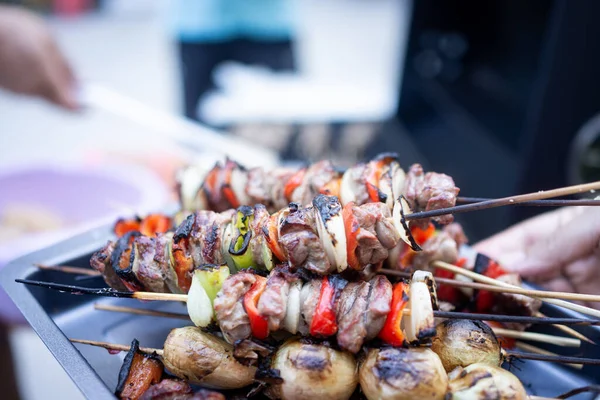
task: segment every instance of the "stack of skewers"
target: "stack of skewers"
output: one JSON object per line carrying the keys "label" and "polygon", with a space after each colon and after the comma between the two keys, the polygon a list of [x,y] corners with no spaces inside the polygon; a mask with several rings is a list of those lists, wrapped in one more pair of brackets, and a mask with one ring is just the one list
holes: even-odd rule
{"label": "stack of skewers", "polygon": [[[483,201],[457,198],[459,190],[448,175],[426,172],[416,163],[405,174],[394,155],[386,154],[342,172],[325,160],[298,170],[247,170],[230,159],[203,175],[194,168],[185,169],[180,176],[181,211],[173,218],[161,215],[118,221],[115,226],[116,238],[92,256],[91,265],[112,289],[95,289],[34,281],[21,282],[76,293],[187,303],[187,318],[195,325],[172,330],[161,349],[142,348],[135,339],[131,346],[79,340],[74,341],[127,351],[116,393],[121,398],[221,398],[217,390],[245,389],[253,395],[260,391],[271,398],[294,399],[314,398],[345,399],[359,392],[369,399],[387,398],[528,399],[524,387],[514,375],[500,367],[504,361],[516,357],[580,364],[600,364],[600,360],[554,356],[517,340],[536,340],[571,346],[590,340],[567,325],[572,324],[600,325],[600,312],[566,300],[600,301],[600,297],[522,289],[519,275],[507,272],[496,262],[469,249],[460,225],[453,223],[453,213],[520,203],[543,205],[543,199],[600,188],[600,182],[510,198]],[[538,312],[543,301],[578,311],[593,318],[550,319]],[[524,331],[531,324],[553,324],[575,338],[544,335]],[[104,309],[137,313],[147,312],[140,309]],[[194,394],[189,384],[206,388]],[[513,351],[512,347],[524,347],[528,353]],[[584,204],[580,201],[562,201],[566,204]],[[471,204],[456,206],[457,200]]]}

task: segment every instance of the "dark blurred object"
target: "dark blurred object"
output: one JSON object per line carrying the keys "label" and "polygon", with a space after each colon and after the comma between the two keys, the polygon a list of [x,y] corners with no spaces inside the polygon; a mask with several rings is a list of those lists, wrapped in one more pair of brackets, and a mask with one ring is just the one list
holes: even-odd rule
{"label": "dark blurred object", "polygon": [[[569,153],[575,135],[600,109],[600,52],[600,25],[596,22],[600,14],[600,2],[592,0],[572,1],[565,0],[505,1],[450,0],[446,1],[421,0],[415,1],[400,102],[397,117],[433,169],[453,175],[464,196],[497,197],[568,185]],[[486,211],[460,217],[472,239],[485,237],[541,210],[521,207]]]}
{"label": "dark blurred object", "polygon": [[294,67],[294,60],[292,52],[292,40],[280,40],[262,41],[244,38],[212,43],[188,42],[181,40],[178,44],[180,61],[182,69],[185,115],[189,118],[198,120],[198,100],[208,91],[215,88],[213,77],[214,70],[220,64],[226,61],[235,61],[243,64],[264,66],[276,71],[291,71]]}

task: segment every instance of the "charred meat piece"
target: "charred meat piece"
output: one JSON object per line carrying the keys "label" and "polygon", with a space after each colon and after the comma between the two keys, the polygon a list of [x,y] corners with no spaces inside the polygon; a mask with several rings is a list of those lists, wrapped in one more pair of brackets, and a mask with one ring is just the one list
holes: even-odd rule
{"label": "charred meat piece", "polygon": [[359,283],[353,282],[347,284],[343,290],[338,301],[336,313],[338,326],[337,339],[338,346],[343,349],[355,353],[360,349],[367,335],[366,319],[365,316],[368,305],[368,299],[370,286],[368,282],[361,282]]}
{"label": "charred meat piece", "polygon": [[116,243],[117,242],[109,241],[103,248],[93,254],[90,260],[90,264],[93,269],[101,273],[106,283],[112,288],[119,291],[126,291],[128,290],[116,273],[111,264],[112,255],[115,249]]}
{"label": "charred meat piece", "polygon": [[288,295],[290,288],[290,283],[285,274],[278,269],[275,269],[270,275],[267,281],[266,287],[259,299],[258,306],[258,311],[261,316],[267,318],[270,331],[274,331],[279,330],[280,325],[286,315]]}
{"label": "charred meat piece", "polygon": [[316,307],[319,301],[322,283],[322,279],[312,279],[304,284],[300,293],[300,308],[301,316],[298,330],[303,335],[308,335]]}
{"label": "charred meat piece", "polygon": [[[424,173],[422,166],[419,164],[413,164],[408,171],[405,183],[404,194],[413,212],[435,210],[455,206],[457,197],[459,190],[450,176],[444,174],[432,172]],[[450,224],[453,220],[453,216],[450,214],[432,218],[433,220],[441,224]],[[429,222],[426,218],[411,222],[424,229],[426,228]]]}
{"label": "charred meat piece", "polygon": [[191,386],[185,381],[174,379],[165,379],[160,382],[151,386],[148,390],[147,389],[139,400],[189,400],[193,394]]}
{"label": "charred meat piece", "polygon": [[361,206],[353,207],[353,212],[360,225],[360,230],[357,236],[358,245],[356,252],[361,269],[370,264],[375,265],[380,263],[388,257],[388,250],[394,248],[400,239],[397,229],[393,225],[389,208],[383,203],[368,203]]}
{"label": "charred meat piece", "polygon": [[133,245],[135,253],[135,257],[133,265],[133,270],[138,280],[142,283],[145,291],[158,292],[162,293],[169,292],[163,272],[160,265],[155,260],[157,247],[156,239],[145,236],[139,236],[134,239]]}
{"label": "charred meat piece", "polygon": [[246,339],[251,337],[251,330],[249,318],[244,308],[243,301],[244,296],[256,281],[255,275],[248,272],[240,272],[227,278],[214,301],[214,308],[218,322],[225,337],[229,343],[233,343],[238,340]]}
{"label": "charred meat piece", "polygon": [[320,275],[324,275],[333,272],[335,265],[331,265],[328,257],[325,252],[323,245],[318,235],[316,228],[315,214],[312,207],[302,208],[294,207],[290,207],[290,211],[284,220],[280,228],[280,236],[279,241],[281,246],[287,254],[289,262],[292,268],[298,269],[302,268]]}
{"label": "charred meat piece", "polygon": [[431,269],[429,265],[432,261],[442,261],[453,264],[458,260],[458,247],[456,241],[447,233],[443,231],[426,241],[422,246],[422,251],[415,253],[413,259],[413,270],[421,269],[420,270],[430,271]]}
{"label": "charred meat piece", "polygon": [[370,289],[367,301],[367,309],[365,315],[365,325],[367,329],[367,333],[366,340],[372,340],[377,336],[383,327],[390,310],[392,298],[392,285],[386,277],[381,275],[378,275],[369,281]]}
{"label": "charred meat piece", "polygon": [[459,248],[463,245],[468,243],[468,239],[462,227],[459,223],[451,223],[443,228],[442,231],[448,234],[456,243],[458,248]]}
{"label": "charred meat piece", "polygon": [[308,167],[303,177],[302,182],[293,192],[291,197],[291,201],[304,205],[309,205],[315,196],[319,194],[321,189],[335,177],[339,175],[330,161],[325,160],[315,163]]}
{"label": "charred meat piece", "polygon": [[165,283],[170,292],[175,293],[182,293],[182,291],[177,284],[177,276],[171,261],[171,249],[173,242],[173,232],[162,234],[158,233],[155,240],[156,250],[154,256],[154,261],[160,268],[165,281]]}

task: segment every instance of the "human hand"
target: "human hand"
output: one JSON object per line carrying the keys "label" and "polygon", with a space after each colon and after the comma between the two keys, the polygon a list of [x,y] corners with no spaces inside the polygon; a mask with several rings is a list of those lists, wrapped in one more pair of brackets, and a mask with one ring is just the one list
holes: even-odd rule
{"label": "human hand", "polygon": [[[531,282],[536,283],[550,290],[594,294],[600,294],[600,208],[592,207],[566,207],[534,217],[474,245],[478,251],[500,262],[506,270],[517,272],[524,278]],[[589,305],[600,309],[599,302]]]}
{"label": "human hand", "polygon": [[67,109],[74,110],[79,108],[75,93],[75,79],[70,67],[58,48],[43,20],[32,13],[16,7],[8,6],[0,6],[0,86],[16,93],[39,96]]}

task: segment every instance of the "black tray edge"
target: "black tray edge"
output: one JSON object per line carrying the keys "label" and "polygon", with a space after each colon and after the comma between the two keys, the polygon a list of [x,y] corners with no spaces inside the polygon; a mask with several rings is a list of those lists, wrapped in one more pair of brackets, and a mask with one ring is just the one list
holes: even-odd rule
{"label": "black tray edge", "polygon": [[103,382],[88,362],[63,333],[29,291],[26,286],[15,282],[16,278],[26,278],[31,271],[37,269],[33,263],[57,264],[66,261],[71,254],[81,254],[87,251],[92,252],[104,245],[110,235],[110,227],[102,227],[82,234],[44,249],[29,254],[14,260],[4,267],[0,272],[0,284],[40,338],[85,397],[89,399],[115,399],[114,395]]}

